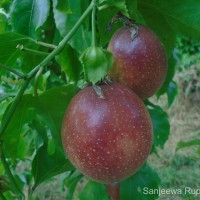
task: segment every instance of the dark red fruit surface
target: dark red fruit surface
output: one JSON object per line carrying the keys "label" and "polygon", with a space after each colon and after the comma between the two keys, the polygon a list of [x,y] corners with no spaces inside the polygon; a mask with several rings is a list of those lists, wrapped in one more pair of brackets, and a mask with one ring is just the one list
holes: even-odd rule
{"label": "dark red fruit surface", "polygon": [[133,40],[131,37],[131,28],[124,27],[118,30],[113,36],[109,44],[108,49],[113,53],[114,59],[114,63],[112,68],[109,73],[110,77],[127,86],[132,89],[135,93],[143,99],[150,97],[157,92],[162,85],[165,79],[167,71],[167,58],[163,46],[157,36],[148,28],[142,25],[138,25],[138,34]]}
{"label": "dark red fruit surface", "polygon": [[143,103],[137,95],[127,88],[117,83],[114,83],[110,85],[100,85],[105,96],[105,99],[101,99],[95,92],[92,87],[88,87],[79,92],[72,100],[63,121],[62,132],[62,140],[64,149],[68,157],[77,169],[89,178],[102,183],[114,183],[126,178],[136,172],[146,160],[150,151],[152,144],[152,123],[148,112]]}

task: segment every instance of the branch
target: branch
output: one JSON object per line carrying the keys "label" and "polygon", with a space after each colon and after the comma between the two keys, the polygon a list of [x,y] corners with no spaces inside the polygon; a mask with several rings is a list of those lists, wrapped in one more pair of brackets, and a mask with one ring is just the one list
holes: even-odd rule
{"label": "branch", "polygon": [[59,44],[44,60],[31,71],[27,74],[27,79],[25,80],[24,81],[15,99],[10,107],[8,111],[5,115],[4,119],[1,124],[0,131],[0,139],[1,141],[5,133],[5,131],[16,109],[18,104],[20,101],[28,85],[31,80],[35,75],[38,71],[39,69],[47,65],[56,55],[60,53],[71,38],[81,25],[84,20],[89,14],[92,11],[94,3],[93,0],[86,10],[78,21],[71,30]]}
{"label": "branch", "polygon": [[1,161],[5,170],[6,173],[10,181],[14,188],[14,190],[16,193],[21,195],[22,197],[23,195],[23,194],[19,187],[18,186],[12,174],[8,164],[5,157],[4,153],[2,149],[2,148],[1,146],[0,153]]}
{"label": "branch", "polygon": [[19,72],[16,70],[12,68],[0,63],[0,67],[1,67],[9,71],[14,74],[23,79],[25,78],[25,75],[20,72]]}

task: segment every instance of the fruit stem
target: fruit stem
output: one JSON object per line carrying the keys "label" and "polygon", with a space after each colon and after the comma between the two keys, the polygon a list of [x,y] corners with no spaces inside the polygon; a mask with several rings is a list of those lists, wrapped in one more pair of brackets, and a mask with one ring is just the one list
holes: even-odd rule
{"label": "fruit stem", "polygon": [[94,0],[93,8],[92,13],[92,46],[96,46],[96,11],[97,9],[96,0]]}
{"label": "fruit stem", "polygon": [[120,183],[116,183],[114,184],[106,184],[106,188],[108,196],[110,200],[120,200]]}
{"label": "fruit stem", "polygon": [[95,92],[99,97],[101,99],[105,99],[105,96],[100,86],[96,85],[94,85],[92,86]]}

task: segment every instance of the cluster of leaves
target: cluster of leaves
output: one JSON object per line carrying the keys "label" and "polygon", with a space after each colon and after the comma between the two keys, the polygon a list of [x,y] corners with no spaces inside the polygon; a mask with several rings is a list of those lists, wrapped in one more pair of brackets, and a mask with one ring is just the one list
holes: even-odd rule
{"label": "cluster of leaves", "polygon": [[[159,36],[165,47],[169,60],[169,69],[165,83],[158,93],[158,97],[164,94],[168,94],[168,101],[171,106],[177,92],[177,87],[173,79],[175,71],[175,63],[172,54],[175,44],[177,33],[200,40],[200,33],[199,14],[200,4],[198,0],[194,0],[181,2],[169,0],[154,0],[150,2],[146,0],[97,0],[98,9],[96,25],[97,47],[91,47],[91,21],[89,17],[85,20],[61,53],[47,65],[35,80],[31,81],[20,101],[2,139],[6,158],[10,165],[21,191],[29,188],[30,195],[38,185],[54,176],[65,172],[67,174],[64,183],[68,190],[67,200],[72,199],[75,188],[82,177],[65,157],[61,143],[61,126],[63,116],[72,97],[76,94],[78,87],[82,87],[86,80],[95,83],[101,80],[111,65],[112,57],[105,49],[112,35],[121,24],[115,24],[111,32],[105,35],[105,29],[111,19],[120,11],[125,15],[134,19],[139,23],[146,24]],[[69,33],[74,25],[79,19],[90,3],[90,0],[13,0],[1,0],[0,5],[0,48],[0,83],[0,119],[2,124],[14,99],[23,83],[22,79],[50,53],[56,48],[65,35]],[[147,196],[142,193],[142,187],[157,188],[160,180],[156,173],[146,164],[137,174],[122,182],[122,199],[157,199],[156,195]],[[160,107],[146,101],[154,126],[154,140],[153,153],[159,147],[163,147],[168,137],[170,129],[167,113]],[[89,181],[80,193],[79,200],[96,199],[98,193],[100,199],[108,199],[103,185]],[[20,173],[16,173],[19,163],[27,162],[31,167],[30,171],[25,170]],[[12,199],[15,192],[12,188],[3,193],[7,199]],[[20,77],[5,70],[5,65],[22,75]],[[0,163],[0,174],[5,174],[5,170]],[[37,83],[37,91],[33,97],[36,81]],[[87,61],[88,55],[94,59]],[[100,66],[97,70],[96,66]]]}

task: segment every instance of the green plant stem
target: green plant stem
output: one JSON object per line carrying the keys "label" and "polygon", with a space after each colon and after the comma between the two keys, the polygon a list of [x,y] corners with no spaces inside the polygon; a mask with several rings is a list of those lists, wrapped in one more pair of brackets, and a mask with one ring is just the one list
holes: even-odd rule
{"label": "green plant stem", "polygon": [[23,194],[19,187],[18,186],[12,174],[8,164],[7,162],[2,148],[0,150],[1,161],[8,177],[11,183],[14,188],[14,190],[17,194],[21,194],[22,197],[23,195]]}
{"label": "green plant stem", "polygon": [[35,77],[34,86],[34,96],[38,96],[37,90],[38,86],[39,79],[42,73],[44,68],[42,66],[38,71]]}
{"label": "green plant stem", "polygon": [[50,54],[48,53],[39,51],[24,47],[23,45],[19,44],[18,44],[16,48],[20,50],[20,51],[24,51],[28,53],[37,55],[42,56],[46,56]]}
{"label": "green plant stem", "polygon": [[94,0],[94,3],[92,13],[92,46],[96,46],[96,11],[97,7],[96,4],[96,0]]}
{"label": "green plant stem", "polygon": [[98,9],[99,11],[107,9],[111,7],[113,7],[107,4],[106,4],[102,6],[99,6]]}
{"label": "green plant stem", "polygon": [[12,68],[0,63],[0,67],[1,67],[7,70],[8,71],[9,71],[14,74],[21,78],[25,78],[25,75]]}
{"label": "green plant stem", "polygon": [[58,47],[55,45],[46,43],[41,41],[33,40],[36,44],[49,48],[52,49],[54,49]]}
{"label": "green plant stem", "polygon": [[5,196],[1,193],[3,192],[0,192],[0,196],[2,200],[6,200]]}
{"label": "green plant stem", "polygon": [[71,38],[81,25],[84,20],[89,14],[92,10],[93,8],[94,2],[92,1],[88,8],[85,11],[81,17],[74,26],[71,30],[59,44],[56,49],[55,49],[38,65],[31,71],[27,74],[27,78],[24,81],[17,95],[9,109],[4,118],[4,119],[1,124],[0,131],[0,141],[1,141],[5,133],[5,131],[14,113],[21,98],[29,83],[34,76],[41,67],[43,67],[49,63],[49,61],[53,59],[56,55],[60,53]]}

